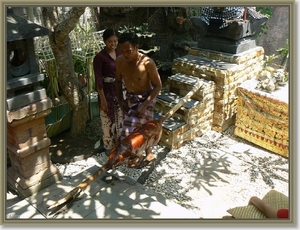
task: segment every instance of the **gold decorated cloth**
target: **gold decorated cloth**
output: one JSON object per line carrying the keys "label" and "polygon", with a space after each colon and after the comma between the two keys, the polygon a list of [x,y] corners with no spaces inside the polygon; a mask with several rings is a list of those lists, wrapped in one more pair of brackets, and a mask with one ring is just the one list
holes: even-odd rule
{"label": "gold decorated cloth", "polygon": [[289,155],[289,116],[288,103],[289,99],[288,84],[272,92],[268,92],[255,89],[258,81],[254,79],[246,81],[237,88],[237,92],[238,98],[236,120],[234,134],[244,139],[268,150],[286,157]]}

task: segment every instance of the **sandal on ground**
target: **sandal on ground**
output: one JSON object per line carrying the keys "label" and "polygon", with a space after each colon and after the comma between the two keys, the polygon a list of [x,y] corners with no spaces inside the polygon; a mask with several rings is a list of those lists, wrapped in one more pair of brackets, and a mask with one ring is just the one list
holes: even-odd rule
{"label": "sandal on ground", "polygon": [[128,165],[127,163],[128,167],[132,168],[136,168],[144,159],[141,155],[141,157],[137,157],[137,155],[135,158],[131,159],[128,160]]}
{"label": "sandal on ground", "polygon": [[145,167],[155,160],[155,158],[151,159],[153,160],[148,160],[147,161],[146,156],[141,163],[134,168],[140,169]]}

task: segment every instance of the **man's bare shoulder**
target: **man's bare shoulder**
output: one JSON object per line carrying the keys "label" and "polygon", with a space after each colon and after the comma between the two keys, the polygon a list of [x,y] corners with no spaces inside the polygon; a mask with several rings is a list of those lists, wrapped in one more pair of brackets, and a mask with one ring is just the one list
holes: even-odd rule
{"label": "man's bare shoulder", "polygon": [[116,58],[116,62],[121,63],[124,59],[123,55],[118,56]]}
{"label": "man's bare shoulder", "polygon": [[155,64],[154,60],[148,56],[144,55],[143,56],[142,61],[144,65],[150,65],[148,64],[152,65]]}
{"label": "man's bare shoulder", "polygon": [[147,59],[146,57],[143,61],[144,66],[148,69],[156,68],[156,64],[154,60],[151,58],[147,56],[146,55]]}

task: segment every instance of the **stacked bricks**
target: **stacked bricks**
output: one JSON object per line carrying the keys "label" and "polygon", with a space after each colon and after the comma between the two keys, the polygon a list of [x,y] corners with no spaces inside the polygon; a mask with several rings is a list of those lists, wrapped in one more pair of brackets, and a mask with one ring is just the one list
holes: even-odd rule
{"label": "stacked bricks", "polygon": [[45,117],[50,113],[52,104],[50,98],[46,98],[31,104],[11,111],[7,111],[7,148],[11,163],[11,167],[9,168],[7,173],[8,177],[8,182],[12,188],[19,192],[23,197],[27,197],[52,184],[61,179],[61,176],[58,170],[52,163],[50,158],[49,149],[51,142],[46,133]]}
{"label": "stacked bricks", "polygon": [[238,94],[237,113],[235,128],[234,134],[246,140],[273,152],[285,157],[289,157],[289,120],[288,97],[289,94],[288,89],[288,83],[284,87],[280,87],[278,90],[271,92],[264,92],[260,90],[256,90],[255,88],[258,82],[256,79],[252,79],[243,83],[237,90]]}
{"label": "stacked bricks", "polygon": [[264,54],[264,49],[261,47],[256,47],[238,54],[231,54],[197,48],[193,48],[190,50],[188,55],[178,58],[173,61],[172,69],[173,73],[180,73],[194,76],[208,81],[212,81],[215,83],[214,106],[212,129],[219,132],[222,132],[235,123],[237,100],[237,95],[236,90],[238,86],[245,81],[253,78],[261,71]]}
{"label": "stacked bricks", "polygon": [[[198,91],[178,110],[173,114],[171,118],[163,123],[163,131],[160,143],[171,149],[176,149],[182,146],[186,142],[202,135],[206,131],[211,130],[214,105],[214,96],[215,86],[214,82],[201,79],[202,85]],[[165,114],[178,103],[178,101],[190,91],[196,83],[195,77],[183,74],[176,74],[168,77],[168,89],[164,90],[158,95],[155,110],[160,113]]]}

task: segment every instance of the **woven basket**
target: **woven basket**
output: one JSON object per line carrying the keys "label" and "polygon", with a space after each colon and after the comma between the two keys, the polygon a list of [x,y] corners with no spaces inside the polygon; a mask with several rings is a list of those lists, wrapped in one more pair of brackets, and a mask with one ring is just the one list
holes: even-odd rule
{"label": "woven basket", "polygon": [[[245,206],[241,206],[229,209],[226,211],[229,213],[236,219],[263,219],[267,218],[264,214],[253,205],[249,205]],[[288,197],[281,193],[275,190],[272,190],[266,194],[262,199],[272,206],[277,209],[287,208],[288,210],[289,206],[289,201]]]}

